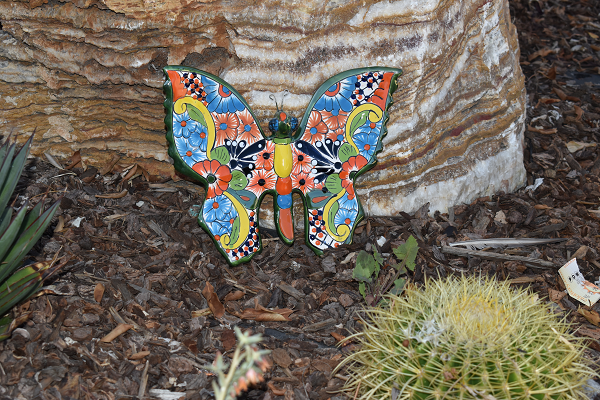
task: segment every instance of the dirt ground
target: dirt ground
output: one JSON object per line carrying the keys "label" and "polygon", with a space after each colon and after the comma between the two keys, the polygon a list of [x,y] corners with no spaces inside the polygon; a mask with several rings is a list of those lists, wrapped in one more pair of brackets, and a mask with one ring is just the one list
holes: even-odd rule
{"label": "dirt ground", "polygon": [[[42,159],[30,163],[19,184],[19,199],[40,197],[48,191],[55,199],[64,194],[54,221],[30,256],[35,261],[67,256],[71,259],[40,296],[15,309],[15,314],[30,313],[30,319],[0,345],[0,399],[105,399],[162,398],[210,399],[212,375],[202,367],[212,362],[218,350],[228,356],[235,345],[234,325],[263,335],[262,347],[271,350],[272,366],[265,375],[265,382],[242,395],[246,399],[343,399],[336,391],[344,384],[344,371],[334,374],[333,369],[353,346],[337,347],[338,340],[361,328],[357,318],[365,303],[351,274],[359,250],[377,248],[389,264],[392,249],[413,234],[419,245],[416,269],[406,277],[417,285],[427,277],[444,277],[451,274],[487,274],[526,287],[555,303],[557,312],[565,315],[588,341],[588,357],[600,361],[600,303],[588,308],[566,295],[556,270],[575,255],[584,276],[593,282],[599,279],[600,197],[600,3],[593,0],[511,0],[511,15],[519,31],[521,58],[528,93],[525,162],[529,186],[543,177],[540,187],[511,194],[502,193],[453,208],[449,214],[428,215],[428,205],[412,215],[402,213],[396,217],[368,217],[357,229],[354,243],[318,257],[299,241],[287,248],[266,228],[265,250],[250,263],[230,269],[188,211],[201,202],[202,190],[187,182],[158,182],[133,165],[83,166],[75,154],[71,160],[57,160],[70,169],[58,169]],[[502,237],[567,238],[559,244],[485,251],[501,254],[502,260],[449,254],[442,248],[453,241]],[[288,322],[258,322],[243,310],[261,307],[279,310]],[[215,318],[205,297],[208,281],[226,312],[221,318]],[[110,342],[99,341],[120,323],[133,328]],[[530,262],[507,260],[510,255],[531,258]],[[386,240],[382,246],[376,241],[383,236]]]}

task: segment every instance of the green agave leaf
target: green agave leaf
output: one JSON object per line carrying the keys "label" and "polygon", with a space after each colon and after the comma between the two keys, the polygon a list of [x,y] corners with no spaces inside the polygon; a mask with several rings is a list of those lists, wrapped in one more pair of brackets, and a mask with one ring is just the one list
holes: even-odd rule
{"label": "green agave leaf", "polygon": [[[14,156],[15,148],[15,144],[9,146],[6,150],[3,158],[0,165],[0,197],[3,197],[5,183],[9,177],[9,171],[12,164],[12,160]],[[7,143],[1,147],[4,149]],[[8,196],[12,195],[12,190]],[[3,206],[2,209],[4,209],[6,205]]]}
{"label": "green agave leaf", "polygon": [[33,294],[42,284],[42,272],[48,268],[49,264],[45,264],[42,268],[39,264],[34,264],[21,269],[9,277],[0,287],[0,315],[4,314],[16,304]]}
{"label": "green agave leaf", "polygon": [[1,318],[0,321],[0,341],[2,341],[10,337],[11,336],[10,327],[12,320],[12,318],[7,316],[8,317]]}
{"label": "green agave leaf", "polygon": [[0,283],[17,268],[22,259],[39,239],[50,222],[60,203],[56,202],[49,208],[32,223],[27,228],[20,236],[14,244],[12,248],[4,260],[5,264],[0,267]]}
{"label": "green agave leaf", "polygon": [[[26,202],[21,208],[8,227],[1,233],[0,240],[0,262],[4,260],[5,255],[8,253],[19,234],[23,224],[23,222],[27,213],[27,208],[28,202]],[[0,272],[4,267],[6,265],[0,265]]]}
{"label": "green agave leaf", "polygon": [[[8,203],[16,186],[23,169],[24,164],[29,153],[30,145],[33,137],[32,135],[23,146],[13,160],[8,171],[8,175],[0,192],[0,210],[4,209]],[[4,171],[0,171],[0,175],[6,172]]]}
{"label": "green agave leaf", "polygon": [[12,207],[8,207],[8,208],[4,210],[4,211],[0,217],[0,232],[5,232],[5,231],[8,227],[12,219],[13,209]]}
{"label": "green agave leaf", "polygon": [[21,223],[21,228],[19,232],[19,236],[21,236],[26,229],[27,229],[38,219],[42,212],[44,203],[43,201],[40,201],[29,212],[26,216],[22,224]]}

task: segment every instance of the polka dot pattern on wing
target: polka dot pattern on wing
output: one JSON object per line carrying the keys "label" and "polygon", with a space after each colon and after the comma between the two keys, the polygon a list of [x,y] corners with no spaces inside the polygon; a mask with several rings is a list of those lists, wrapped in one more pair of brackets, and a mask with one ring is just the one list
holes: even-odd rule
{"label": "polka dot pattern on wing", "polygon": [[308,217],[309,227],[309,239],[312,244],[320,249],[324,249],[334,247],[338,247],[340,243],[336,241],[330,236],[327,233],[323,219],[323,210],[314,209],[309,211]]}
{"label": "polka dot pattern on wing", "polygon": [[351,101],[354,106],[359,106],[359,105],[371,102],[371,98],[378,87],[384,76],[384,72],[368,72],[357,76],[357,81],[355,84],[355,88],[352,93],[351,97]]}
{"label": "polka dot pattern on wing", "polygon": [[204,101],[206,94],[204,90],[204,87],[201,81],[201,77],[197,74],[192,72],[182,71],[180,74],[182,81],[187,91],[187,95],[197,100]]}
{"label": "polka dot pattern on wing", "polygon": [[249,216],[250,230],[245,242],[238,248],[233,250],[226,249],[226,253],[231,260],[237,261],[243,258],[259,251],[260,247],[258,236],[259,228],[257,227],[256,216],[255,211],[250,211]]}

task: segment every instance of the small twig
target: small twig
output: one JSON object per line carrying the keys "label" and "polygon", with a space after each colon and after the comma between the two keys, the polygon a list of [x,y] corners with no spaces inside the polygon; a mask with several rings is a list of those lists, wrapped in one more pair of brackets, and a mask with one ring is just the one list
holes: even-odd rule
{"label": "small twig", "polygon": [[502,254],[503,253],[497,253],[475,250],[463,249],[447,246],[442,246],[442,252],[448,254],[465,257],[470,256],[497,261],[518,261],[522,262],[529,267],[544,269],[556,268],[558,267],[555,263],[548,261],[527,257]]}

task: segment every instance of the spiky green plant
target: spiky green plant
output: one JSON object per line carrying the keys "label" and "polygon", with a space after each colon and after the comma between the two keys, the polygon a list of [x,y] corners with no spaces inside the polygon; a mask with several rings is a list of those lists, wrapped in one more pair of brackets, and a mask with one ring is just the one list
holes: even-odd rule
{"label": "spiky green plant", "polygon": [[39,239],[50,222],[59,204],[57,202],[44,211],[43,202],[39,202],[28,212],[28,201],[13,215],[13,207],[8,204],[22,172],[32,140],[32,136],[17,153],[16,145],[8,140],[0,147],[0,318],[0,337],[0,341],[6,339],[17,323],[22,322],[18,317],[17,320],[5,315],[17,303],[32,296],[39,288],[45,278],[56,270],[48,263],[38,263],[19,269],[24,258]]}
{"label": "spiky green plant", "polygon": [[595,374],[582,357],[584,347],[581,341],[569,332],[569,324],[564,320],[558,320],[536,296],[525,291],[512,289],[509,284],[476,277],[464,278],[435,281],[429,280],[422,288],[408,287],[402,297],[390,296],[389,308],[375,308],[368,310],[363,331],[347,338],[359,343],[359,350],[347,357],[338,368],[347,365],[349,374],[345,388],[360,399],[485,399],[569,399],[584,398],[580,389],[587,379]]}

